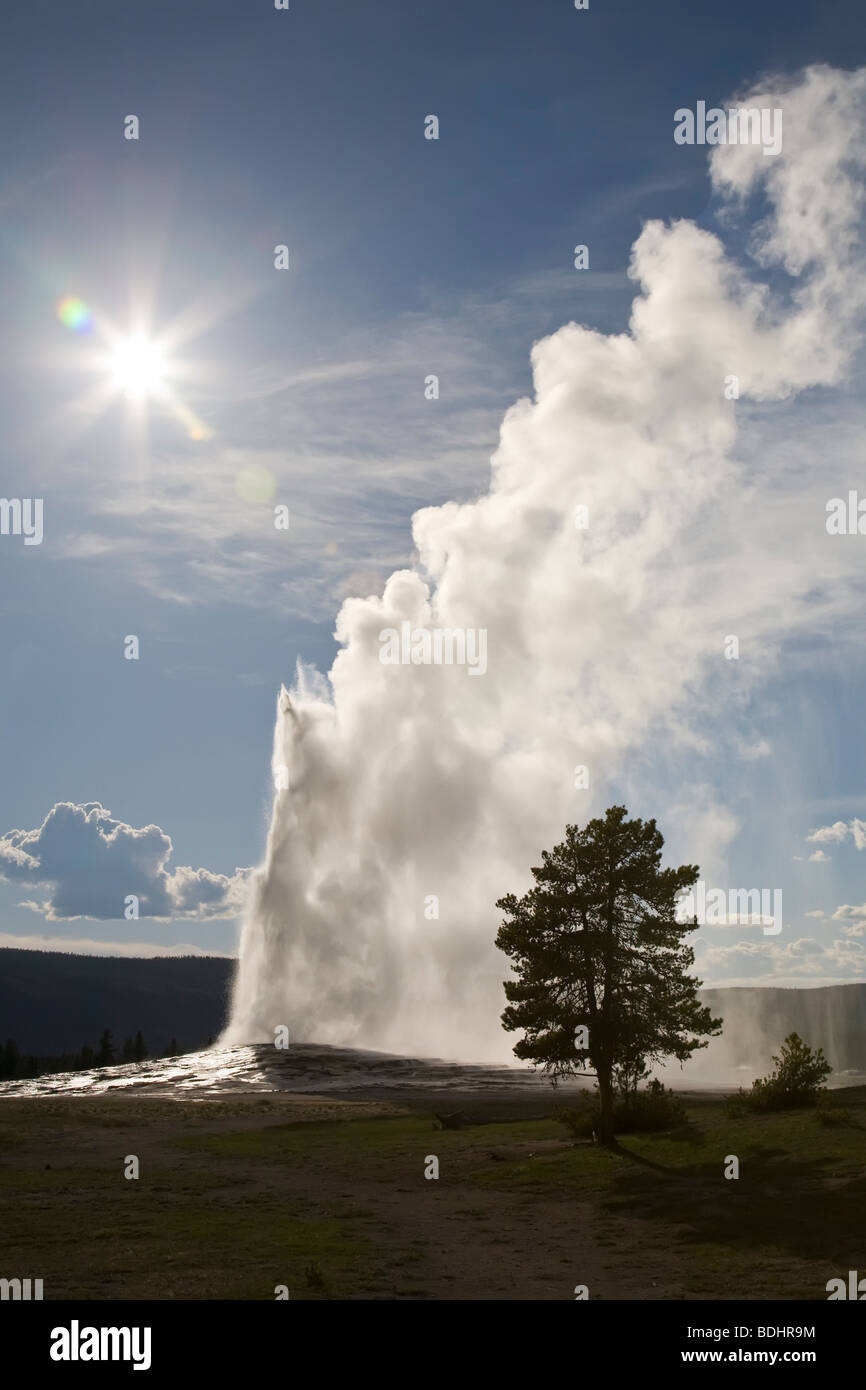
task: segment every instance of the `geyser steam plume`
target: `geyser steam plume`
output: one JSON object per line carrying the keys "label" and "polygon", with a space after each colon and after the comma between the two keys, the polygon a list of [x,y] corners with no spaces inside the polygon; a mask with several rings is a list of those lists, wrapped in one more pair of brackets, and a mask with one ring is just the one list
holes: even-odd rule
{"label": "geyser steam plume", "polygon": [[[628,332],[610,337],[571,322],[533,347],[534,399],[520,400],[505,414],[487,493],[475,501],[420,510],[413,519],[417,564],[390,576],[381,597],[347,599],[336,622],[341,648],[328,680],[300,670],[294,690],[278,699],[273,765],[288,767],[288,786],[276,792],[264,866],[256,875],[244,930],[227,1041],[271,1040],[282,1023],[293,1038],[480,1060],[507,1060],[512,1042],[500,1030],[504,961],[494,947],[498,895],[525,891],[540,850],[561,838],[564,825],[604,810],[606,785],[652,736],[674,751],[699,746],[698,721],[714,718],[725,633],[763,653],[745,680],[765,677],[780,640],[851,617],[858,565],[848,546],[828,544],[815,480],[838,492],[838,476],[823,455],[799,470],[766,444],[767,421],[792,439],[803,427],[795,392],[840,381],[858,345],[866,288],[860,238],[866,127],[866,70],[846,74],[821,65],[736,103],[784,110],[784,150],[769,158],[759,145],[717,146],[709,159],[713,189],[727,215],[759,205],[750,251],[762,281],[728,256],[719,238],[687,221],[647,223],[632,248],[630,273],[637,286]],[[379,633],[407,621],[415,628],[487,629],[487,674],[470,677],[466,665],[383,665]],[[592,790],[575,790],[575,765],[587,766]],[[726,399],[725,381],[737,376],[740,399]],[[587,508],[588,527],[575,526],[578,507]],[[665,819],[656,792],[649,813]]]}

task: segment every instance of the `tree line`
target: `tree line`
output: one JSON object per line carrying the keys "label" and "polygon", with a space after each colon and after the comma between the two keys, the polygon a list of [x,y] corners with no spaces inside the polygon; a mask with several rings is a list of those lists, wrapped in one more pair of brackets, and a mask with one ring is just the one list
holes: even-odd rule
{"label": "tree line", "polygon": [[14,1040],[8,1039],[4,1047],[0,1048],[0,1080],[28,1079],[53,1073],[86,1070],[121,1064],[138,1063],[148,1058],[175,1057],[180,1051],[176,1039],[171,1039],[163,1051],[151,1053],[140,1030],[133,1036],[127,1037],[118,1050],[111,1030],[106,1027],[95,1049],[85,1042],[79,1052],[47,1056],[40,1056],[21,1052]]}

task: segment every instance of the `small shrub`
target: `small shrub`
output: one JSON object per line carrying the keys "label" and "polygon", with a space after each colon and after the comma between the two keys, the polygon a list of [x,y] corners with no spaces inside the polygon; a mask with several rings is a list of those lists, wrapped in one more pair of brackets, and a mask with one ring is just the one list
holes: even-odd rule
{"label": "small shrub", "polygon": [[553,1120],[564,1125],[574,1139],[590,1139],[593,1131],[598,1129],[599,1119],[599,1108],[596,1094],[583,1090],[576,1105],[568,1105],[562,1104],[555,1107],[552,1113]]}
{"label": "small shrub", "polygon": [[672,1129],[686,1122],[686,1108],[684,1102],[670,1089],[654,1078],[645,1089],[633,1092],[615,1108],[615,1125],[623,1132],[649,1132]]}
{"label": "small shrub", "polygon": [[[626,1134],[656,1132],[678,1127],[686,1121],[686,1108],[681,1098],[654,1078],[647,1087],[641,1090],[630,1090],[627,1095],[621,1094],[614,1100],[613,1132]],[[574,1138],[590,1138],[593,1130],[599,1131],[600,1109],[597,1093],[583,1092],[576,1106],[558,1106],[553,1113],[553,1118],[567,1128]]]}
{"label": "small shrub", "polygon": [[726,1108],[728,1115],[732,1118],[740,1118],[749,1113],[750,1107],[750,1095],[740,1088],[737,1092],[726,1097]]}
{"label": "small shrub", "polygon": [[739,1091],[736,1095],[728,1098],[728,1111],[734,1115],[750,1112],[769,1112],[815,1106],[826,1093],[823,1084],[833,1069],[820,1048],[813,1051],[793,1032],[784,1040],[780,1055],[772,1057],[777,1069],[771,1075],[754,1081],[750,1092]]}

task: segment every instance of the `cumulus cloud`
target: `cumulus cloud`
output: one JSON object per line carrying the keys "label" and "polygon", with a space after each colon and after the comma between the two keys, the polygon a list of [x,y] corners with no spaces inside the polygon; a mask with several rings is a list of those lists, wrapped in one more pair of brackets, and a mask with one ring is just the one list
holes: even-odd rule
{"label": "cumulus cloud", "polygon": [[[791,461],[808,425],[809,400],[792,405],[797,391],[840,383],[861,340],[866,284],[861,236],[866,127],[866,74],[817,67],[788,84],[747,96],[746,104],[784,108],[785,149],[771,160],[756,146],[718,146],[711,155],[712,183],[732,215],[753,219],[752,265],[732,259],[719,236],[688,221],[646,223],[632,250],[629,274],[636,290],[628,331],[610,336],[571,322],[532,347],[533,396],[514,403],[503,419],[487,492],[472,502],[424,508],[412,520],[417,563],[392,575],[382,593],[345,601],[335,627],[341,647],[327,681],[300,671],[290,698],[279,700],[273,761],[289,772],[275,802],[266,855],[245,924],[229,1039],[267,1038],[280,1021],[322,1041],[504,1060],[511,1046],[498,1027],[505,964],[494,946],[497,895],[526,890],[540,850],[562,840],[564,825],[603,811],[611,787],[627,768],[631,788],[667,828],[658,786],[638,774],[647,749],[663,747],[681,777],[670,809],[688,799],[696,758],[723,739],[725,717],[774,671],[784,641],[831,630],[855,649],[862,606],[862,564],[852,548],[829,541],[815,487],[836,488],[839,462],[823,447],[796,469]],[[381,664],[380,632],[410,627],[486,630],[488,673],[474,680],[459,666]],[[703,817],[712,852],[721,853],[736,819],[724,807]],[[807,943],[784,947],[757,944],[728,950],[785,951],[795,967],[811,958]],[[733,631],[741,659],[725,661],[724,644]],[[576,765],[589,769],[589,790],[575,790]],[[728,400],[723,386],[733,373],[740,398]],[[856,942],[838,943],[851,962]]]}
{"label": "cumulus cloud", "polygon": [[12,830],[0,837],[0,879],[48,888],[48,897],[42,902],[27,901],[24,905],[43,914],[49,922],[83,918],[107,920],[124,918],[126,898],[136,896],[139,916],[160,919],[189,918],[203,920],[236,917],[243,909],[248,869],[236,869],[231,877],[185,866],[170,869],[168,863],[173,851],[172,839],[158,826],[150,825],[137,829],[115,818],[99,802],[79,803],[56,803],[39,827],[30,831]]}
{"label": "cumulus cloud", "polygon": [[843,904],[838,907],[833,914],[833,920],[841,921],[850,920],[866,920],[866,904],[858,906],[847,904]]}
{"label": "cumulus cloud", "polygon": [[[833,842],[840,843],[846,841],[849,837],[853,838],[856,848],[862,851],[866,846],[866,822],[857,818],[853,818],[849,822],[838,821],[829,826],[821,827],[813,831],[806,837],[809,842],[829,843]],[[809,857],[816,859],[820,851]]]}
{"label": "cumulus cloud", "polygon": [[847,838],[849,831],[847,822],[839,821],[831,825],[819,828],[811,832],[806,838],[810,843],[818,841],[823,843],[842,842]]}

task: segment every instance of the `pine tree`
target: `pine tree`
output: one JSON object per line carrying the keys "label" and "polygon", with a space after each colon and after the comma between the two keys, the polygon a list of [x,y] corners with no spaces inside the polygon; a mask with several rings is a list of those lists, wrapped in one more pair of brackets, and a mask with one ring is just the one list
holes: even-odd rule
{"label": "pine tree", "polygon": [[770,1076],[754,1080],[749,1099],[755,1108],[772,1110],[793,1108],[817,1103],[827,1079],[832,1072],[832,1066],[820,1048],[814,1051],[795,1033],[790,1033],[783,1042],[780,1055],[774,1055],[775,1070]]}
{"label": "pine tree", "polygon": [[4,1078],[15,1079],[20,1061],[19,1052],[15,1043],[12,1039],[8,1039],[0,1057],[0,1072]]}
{"label": "pine tree", "polygon": [[700,1038],[719,1033],[722,1025],[696,997],[701,982],[687,975],[695,956],[683,939],[698,924],[675,920],[678,896],[698,880],[698,867],[660,868],[663,839],[654,821],[628,820],[626,808],[616,805],[582,829],[567,825],[565,842],[542,854],[543,866],[531,868],[536,884],[520,899],[508,894],[496,903],[506,915],[495,942],[510,957],[517,977],[504,983],[508,1004],[501,1018],[507,1031],[522,1029],[524,1034],[513,1052],[555,1076],[582,1074],[588,1061],[597,1080],[600,1104],[600,1143],[613,1143],[613,1107],[615,1084],[635,1089],[649,1062],[672,1056],[681,1062],[707,1043]]}
{"label": "pine tree", "polygon": [[96,1058],[96,1065],[100,1067],[113,1065],[115,1058],[115,1050],[111,1030],[105,1029],[100,1040],[99,1049]]}
{"label": "pine tree", "polygon": [[147,1047],[141,1031],[138,1030],[135,1037],[133,1048],[133,1054],[135,1062],[141,1062],[147,1057]]}

